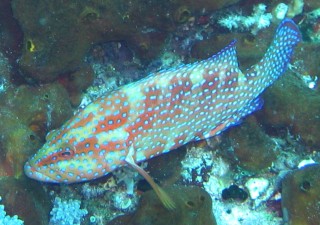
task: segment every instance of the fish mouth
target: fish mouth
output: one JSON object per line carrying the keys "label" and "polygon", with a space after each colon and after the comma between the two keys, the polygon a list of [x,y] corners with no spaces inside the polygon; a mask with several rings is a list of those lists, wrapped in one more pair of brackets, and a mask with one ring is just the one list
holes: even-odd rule
{"label": "fish mouth", "polygon": [[35,168],[36,167],[31,166],[29,162],[26,162],[24,166],[24,171],[26,175],[30,178],[40,181],[44,182],[57,183],[58,183],[58,181],[42,173]]}

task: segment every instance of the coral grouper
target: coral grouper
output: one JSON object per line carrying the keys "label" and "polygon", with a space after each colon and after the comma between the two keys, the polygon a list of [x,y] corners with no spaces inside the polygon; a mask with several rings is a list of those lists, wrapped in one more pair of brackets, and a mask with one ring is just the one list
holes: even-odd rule
{"label": "coral grouper", "polygon": [[129,84],[118,89],[105,96],[100,97],[70,119],[58,130],[51,131],[47,136],[47,141],[44,145],[25,165],[25,174],[34,179],[46,182],[67,183],[86,181],[101,177],[121,166],[128,164],[132,166],[150,182],[165,206],[171,209],[175,206],[161,188],[154,183],[149,175],[135,163],[140,162],[169,151],[189,142],[208,138],[239,122],[240,119],[262,106],[258,96],[282,74],[286,69],[293,53],[294,48],[300,40],[300,33],[293,21],[286,19],[279,26],[273,41],[262,60],[244,73],[239,70],[236,56],[235,41],[218,53],[206,60],[155,73],[137,82]]}

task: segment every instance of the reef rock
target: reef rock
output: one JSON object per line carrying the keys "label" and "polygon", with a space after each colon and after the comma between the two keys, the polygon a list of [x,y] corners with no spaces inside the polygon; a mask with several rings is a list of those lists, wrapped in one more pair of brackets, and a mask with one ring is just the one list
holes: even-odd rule
{"label": "reef rock", "polygon": [[[35,182],[34,181],[18,180],[12,177],[0,177],[0,188],[1,204],[5,205],[5,210],[9,216],[18,215],[19,219],[23,220],[25,225],[47,225],[48,217],[51,205],[50,199],[46,196],[44,189]],[[2,218],[0,223],[5,225]]]}
{"label": "reef rock", "polygon": [[272,162],[276,159],[275,144],[270,137],[266,135],[261,127],[257,122],[255,116],[249,116],[242,125],[230,130],[229,135],[230,140],[232,145],[234,149],[234,163],[247,170],[254,172],[265,169],[271,166]]}
{"label": "reef rock", "polygon": [[158,54],[165,39],[169,33],[174,29],[176,25],[187,21],[192,15],[201,14],[202,10],[210,11],[218,9],[239,1],[237,0],[220,1],[202,0],[196,2],[191,0],[185,1],[160,1],[156,0],[146,1],[126,1],[122,0],[96,1],[91,1],[87,0],[74,2],[69,0],[65,1],[55,1],[45,0],[37,1],[33,0],[26,2],[22,0],[14,0],[12,3],[12,9],[15,17],[18,21],[24,34],[22,55],[19,61],[19,65],[25,76],[40,81],[51,81],[56,79],[59,75],[76,71],[81,70],[85,65],[83,60],[86,53],[91,46],[96,43],[119,40],[127,42],[129,47],[134,51],[136,55],[144,59],[149,59]]}
{"label": "reef rock", "polygon": [[72,115],[72,109],[69,101],[67,92],[60,84],[52,83],[53,84],[44,85],[40,87],[34,87],[23,85],[16,87],[10,87],[4,92],[0,94],[0,116],[1,124],[0,131],[1,135],[0,140],[0,173],[11,176],[19,177],[23,172],[23,164],[30,155],[39,148],[44,140],[45,133],[49,130],[59,127],[66,119]]}
{"label": "reef rock", "polygon": [[319,205],[320,197],[320,164],[313,164],[294,171],[286,176],[282,183],[282,208],[284,220],[286,224],[295,225],[318,225],[320,220],[320,209]]}
{"label": "reef rock", "polygon": [[177,207],[173,210],[165,209],[153,190],[144,193],[141,199],[140,203],[136,212],[130,215],[119,217],[109,223],[108,225],[161,225],[165,224],[186,225],[216,225],[216,222],[212,212],[212,200],[208,193],[198,187],[171,186],[164,189],[175,203]]}
{"label": "reef rock", "polygon": [[320,148],[320,122],[319,118],[320,112],[320,96],[318,91],[308,88],[298,76],[291,73],[288,73],[283,76],[265,92],[263,98],[265,102],[262,110],[257,113],[260,122],[266,126],[270,130],[280,130],[289,128],[290,133],[294,135],[300,136],[302,141],[309,147],[315,150]]}

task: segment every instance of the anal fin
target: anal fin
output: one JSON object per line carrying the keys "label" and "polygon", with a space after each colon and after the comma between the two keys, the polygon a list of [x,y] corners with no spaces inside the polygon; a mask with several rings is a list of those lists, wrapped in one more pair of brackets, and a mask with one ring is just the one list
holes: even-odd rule
{"label": "anal fin", "polygon": [[233,118],[232,123],[230,123],[228,127],[233,126],[235,126],[241,124],[244,118],[249,115],[256,111],[260,110],[263,106],[263,104],[264,102],[262,98],[258,97],[254,99],[249,103],[249,104],[244,107],[239,111],[238,112]]}
{"label": "anal fin", "polygon": [[222,123],[215,127],[211,130],[210,131],[203,134],[203,138],[206,139],[219,134],[224,130],[226,129],[226,125],[227,125],[229,121]]}

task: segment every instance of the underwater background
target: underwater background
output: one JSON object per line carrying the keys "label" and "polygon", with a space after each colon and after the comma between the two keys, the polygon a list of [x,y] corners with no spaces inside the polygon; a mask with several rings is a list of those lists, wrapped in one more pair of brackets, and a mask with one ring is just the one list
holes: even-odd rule
{"label": "underwater background", "polygon": [[[0,224],[52,225],[97,224],[120,225],[124,224],[141,225],[175,224],[180,225],[236,225],[267,224],[320,225],[320,96],[318,82],[320,71],[320,4],[318,0],[259,1],[255,0],[213,0],[183,1],[136,0],[131,1],[115,0],[52,1],[48,0],[1,0],[0,5],[0,194]],[[54,130],[58,129],[77,112],[98,98],[126,85],[140,80],[150,74],[206,59],[218,53],[236,39],[237,56],[240,70],[244,71],[259,62],[269,47],[279,25],[286,17],[292,19],[300,30],[302,37],[284,74],[262,93],[263,105],[260,109],[244,117],[233,126],[212,137],[183,145],[176,149],[141,163],[141,167],[170,195],[175,203],[174,211],[164,208],[154,191],[138,172],[128,166],[121,167],[106,176],[85,182],[72,184],[57,184],[41,182],[28,178],[24,172],[24,164],[43,146]]]}

